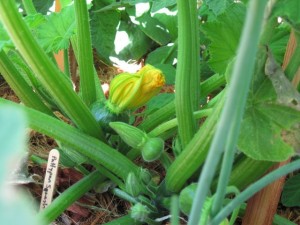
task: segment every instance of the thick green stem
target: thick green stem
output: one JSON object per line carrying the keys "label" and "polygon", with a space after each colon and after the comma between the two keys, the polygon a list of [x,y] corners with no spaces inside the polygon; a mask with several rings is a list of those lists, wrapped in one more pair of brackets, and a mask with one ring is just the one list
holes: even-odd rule
{"label": "thick green stem", "polygon": [[28,15],[32,15],[37,13],[37,12],[32,1],[33,0],[22,0],[23,5],[27,14]]}
{"label": "thick green stem", "polygon": [[85,177],[69,188],[65,191],[58,197],[46,208],[39,213],[38,215],[39,219],[45,223],[43,224],[48,224],[50,223],[58,217],[62,212],[83,195],[91,189],[100,182],[102,181],[103,177],[99,171],[94,171],[89,175]]}
{"label": "thick green stem", "polygon": [[0,0],[0,14],[1,22],[3,23],[15,45],[23,57],[39,79],[41,83],[50,94],[51,94],[55,101],[59,106],[81,130],[95,137],[105,140],[101,129],[95,119],[86,106],[72,89],[67,80],[49,58],[38,44],[18,12],[14,1],[8,1]]}
{"label": "thick green stem", "polygon": [[199,101],[199,94],[197,90],[199,89],[199,72],[199,55],[197,47],[198,45],[198,35],[196,23],[197,19],[196,14],[196,0],[177,0],[178,14],[178,59],[176,76],[175,87],[176,92],[175,97],[176,114],[178,119],[178,128],[179,134],[183,148],[188,144],[193,137],[196,131],[196,124],[192,114],[198,107]]}
{"label": "thick green stem", "polygon": [[286,175],[298,169],[300,169],[300,160],[297,160],[293,162],[283,166],[273,171],[251,185],[238,195],[220,211],[219,211],[209,224],[210,225],[218,225],[225,218],[237,207],[256,193],[269,184],[275,181],[281,177]]}
{"label": "thick green stem", "polygon": [[214,107],[213,112],[205,121],[186,148],[185,148],[172,164],[168,170],[166,176],[166,189],[172,192],[176,192],[180,191],[183,186],[188,179],[197,171],[204,161],[206,157],[212,139],[215,132],[216,125],[222,108],[224,104],[226,93],[223,92],[218,104]]}
{"label": "thick green stem", "polygon": [[222,86],[226,84],[226,80],[224,75],[215,74],[206,80],[202,82],[200,86],[201,92],[201,97],[205,97],[214,90],[215,90]]}
{"label": "thick green stem", "polygon": [[[260,161],[254,160],[245,156],[244,156],[236,162],[233,167],[228,184],[231,185],[235,186],[240,190],[241,190],[245,189],[248,185],[252,183],[261,177],[274,163],[272,162],[264,161]],[[216,190],[217,185],[219,180],[215,179],[212,184],[212,190]]]}
{"label": "thick green stem", "polygon": [[18,105],[7,100],[0,98],[0,105],[10,104],[22,108],[25,112],[27,116],[28,121],[28,126],[32,129],[51,137],[58,141],[75,150],[90,159],[94,162],[101,165],[117,176],[125,180],[127,177],[129,172],[132,172],[137,175],[139,174],[139,167],[137,166],[126,157],[114,149],[97,139],[87,135],[79,130],[59,120],[54,118],[32,109]]}
{"label": "thick green stem", "polygon": [[[174,102],[170,102],[162,108],[149,115],[138,127],[143,130],[147,132],[151,131],[152,130],[159,125],[167,120],[171,119],[174,116],[175,112],[175,106]],[[208,94],[222,86],[226,84],[225,76],[217,74],[214,75],[200,84],[201,94],[202,97],[204,97]]]}
{"label": "thick green stem", "polygon": [[181,224],[179,222],[179,199],[177,195],[173,195],[171,198],[171,225],[177,225]]}
{"label": "thick green stem", "polygon": [[118,188],[113,188],[111,192],[115,195],[122,199],[123,199],[133,204],[139,203],[138,202],[138,200],[127,193]]}
{"label": "thick green stem", "polygon": [[3,50],[0,50],[0,73],[2,74],[6,81],[15,93],[25,105],[31,108],[38,110],[51,116],[55,116],[54,115],[50,109],[45,105],[39,97],[32,89],[27,83],[20,73],[19,72],[15,67]]}
{"label": "thick green stem", "polygon": [[96,101],[96,89],[94,75],[93,57],[91,41],[90,29],[87,5],[86,1],[74,1],[76,19],[77,35],[78,58],[78,62],[80,75],[80,89],[83,101],[89,106],[91,104]]}
{"label": "thick green stem", "polygon": [[148,132],[153,129],[160,124],[173,117],[174,117],[175,111],[175,106],[173,101],[169,103],[162,108],[149,115],[138,127],[146,132]]}
{"label": "thick green stem", "polygon": [[[96,91],[96,101],[101,100],[101,101],[105,101],[106,99],[105,95],[100,84],[100,83],[97,72],[94,66],[93,69],[95,83]],[[79,59],[79,51],[77,41],[77,36],[75,35],[73,35],[70,40],[71,40],[71,43],[74,54],[77,61],[78,63]]]}
{"label": "thick green stem", "polygon": [[213,212],[216,213],[222,204],[224,197],[227,184],[232,165],[232,158],[235,152],[235,148],[243,115],[254,67],[256,54],[263,21],[264,12],[267,0],[254,0],[249,2],[246,19],[239,47],[236,61],[234,65],[231,83],[229,83],[228,94],[223,111],[220,118],[219,124],[211,145],[210,150],[203,168],[197,187],[195,199],[198,199],[193,204],[188,225],[190,225],[198,223],[200,217],[199,212],[201,211],[207,195],[214,175],[225,146],[227,147],[226,158],[228,160],[223,161],[225,171],[222,171],[220,178],[224,183],[218,183],[216,195],[213,204]]}
{"label": "thick green stem", "polygon": [[[160,135],[169,130],[175,128],[178,124],[178,119],[176,118],[173,119],[168,121],[160,125],[155,128],[150,132],[148,134],[155,137]],[[213,111],[213,109],[209,108],[211,109],[205,109],[194,112],[193,115],[194,119],[198,119],[209,116]]]}

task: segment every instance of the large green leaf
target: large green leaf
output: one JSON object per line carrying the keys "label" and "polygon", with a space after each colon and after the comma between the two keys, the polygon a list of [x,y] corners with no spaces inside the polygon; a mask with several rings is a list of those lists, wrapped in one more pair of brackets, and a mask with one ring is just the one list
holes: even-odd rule
{"label": "large green leaf", "polygon": [[166,45],[168,46],[163,46],[158,48],[153,51],[147,56],[146,63],[148,63],[152,65],[157,64],[163,64],[163,63],[167,64],[171,64],[171,65],[175,64],[175,60],[177,57],[177,45]]}
{"label": "large green leaf", "polygon": [[285,24],[283,24],[275,28],[274,34],[272,37],[271,42],[269,46],[272,51],[274,55],[274,57],[279,64],[282,64],[286,48],[289,38],[290,34],[290,30],[288,26]]}
{"label": "large green leaf", "polygon": [[166,8],[162,11],[152,14],[155,19],[156,19],[166,27],[171,37],[172,41],[175,41],[177,38],[178,34],[177,21],[178,21],[177,14],[177,9],[173,9],[171,10]]}
{"label": "large green leaf", "polygon": [[24,154],[24,150],[26,149],[26,139],[25,135],[26,121],[25,115],[21,110],[11,106],[2,106],[1,104],[0,109],[0,143],[1,147],[0,156],[1,161],[0,168],[0,183],[2,184],[8,173],[12,171],[8,169],[13,165],[8,164],[12,159],[20,154]]}
{"label": "large green leaf", "polygon": [[139,29],[141,29],[147,36],[160,45],[164,45],[168,43],[171,39],[169,32],[163,23],[162,23],[157,19],[151,16],[149,12],[146,12],[141,15],[139,15],[139,11],[133,7],[129,7],[126,11],[128,12],[133,23],[137,25]]}
{"label": "large green leaf", "polygon": [[146,105],[146,110],[144,112],[145,116],[146,116],[161,108],[166,105],[172,101],[174,101],[174,94],[166,93],[161,93],[150,100]]}
{"label": "large green leaf", "polygon": [[299,112],[288,107],[274,104],[266,105],[268,104],[259,104],[261,105],[256,105],[247,109],[242,124],[240,136],[238,144],[239,149],[243,152],[248,156],[252,158],[257,160],[276,161],[281,161],[285,160],[293,154],[294,152],[293,148],[283,141],[281,134],[282,129],[283,131],[282,123],[280,123],[284,121],[278,121],[278,115],[289,124],[297,122],[300,122],[300,114]]}
{"label": "large green leaf", "polygon": [[280,0],[282,1],[277,1],[277,3],[275,4],[273,12],[272,12],[274,16],[279,16],[285,19],[289,23],[293,26],[297,26],[299,30],[300,20],[299,12],[300,10],[300,1],[298,0]]}
{"label": "large green leaf", "polygon": [[176,0],[157,0],[153,1],[151,9],[151,12],[155,12],[163,8],[164,8],[175,5],[176,4]]}
{"label": "large green leaf", "polygon": [[[16,107],[0,105],[0,110],[0,150],[0,189],[0,216],[2,224],[13,224],[36,225],[41,224],[41,221],[37,221],[34,211],[34,207],[32,203],[28,198],[28,197],[19,192],[21,190],[16,190],[12,184],[9,185],[7,178],[12,178],[10,173],[14,171],[18,167],[17,163],[20,156],[24,156],[26,145],[26,134],[25,130],[26,126],[26,120],[24,112]],[[17,171],[22,173],[24,171]]]}
{"label": "large green leaf", "polygon": [[281,201],[284,206],[291,207],[300,207],[300,174],[297,174],[299,175],[294,176],[287,180],[287,181],[284,186],[282,194]]}
{"label": "large green leaf", "polygon": [[[54,0],[32,0],[32,2],[37,12],[45,15],[49,12],[49,10],[54,3]],[[17,3],[20,4],[19,8],[24,10],[26,12],[23,5],[23,1],[21,0],[16,0]]]}
{"label": "large green leaf", "polygon": [[231,0],[204,0],[203,2],[208,6],[210,10],[212,10],[215,15],[218,15],[225,11],[225,10],[231,2],[232,3],[234,2]]}
{"label": "large green leaf", "polygon": [[228,64],[236,54],[236,52],[244,20],[245,16],[246,8],[243,3],[236,3],[228,7],[226,11],[222,15],[218,16],[216,20],[209,22],[203,25],[203,32],[207,35],[211,42],[210,47],[209,45],[210,57],[209,64],[213,70],[217,73],[223,74],[225,71]]}
{"label": "large green leaf", "polygon": [[109,58],[114,52],[115,48],[114,43],[117,30],[117,27],[119,23],[120,17],[120,12],[116,10],[112,10],[103,12],[92,13],[98,9],[103,6],[96,3],[98,2],[95,2],[91,9],[91,28],[92,42],[98,53],[102,60],[106,61],[107,63],[109,62]]}
{"label": "large green leaf", "polygon": [[118,58],[126,61],[133,60],[138,60],[144,55],[147,53],[152,44],[151,39],[144,34],[135,24],[129,23],[127,22],[129,21],[121,21],[118,31],[118,32],[122,32],[125,33],[128,38],[129,42],[117,55]]}
{"label": "large green leaf", "polygon": [[35,7],[37,11],[43,14],[47,14],[47,12],[49,12],[50,7],[53,6],[54,2],[54,0],[42,0],[44,1],[38,0],[32,0]]}
{"label": "large green leaf", "polygon": [[40,44],[44,48],[46,52],[57,52],[62,49],[67,49],[69,46],[70,39],[75,32],[75,13],[74,6],[72,5],[62,9],[60,13],[53,13],[46,17],[47,21],[39,26],[37,30],[37,34]]}
{"label": "large green leaf", "polygon": [[[281,161],[285,160],[294,154],[295,149],[290,140],[286,141],[287,137],[283,133],[287,131],[289,132],[289,138],[292,138],[292,134],[294,134],[298,131],[294,129],[295,125],[300,123],[300,112],[290,104],[290,94],[293,94],[295,90],[292,89],[292,85],[288,85],[281,81],[280,81],[278,86],[271,82],[277,77],[270,79],[261,71],[257,71],[250,90],[247,107],[241,127],[241,129],[238,144],[239,149],[251,158],[256,160],[275,161]],[[274,71],[280,71],[279,67]],[[278,76],[278,73],[276,74],[272,76]],[[286,82],[290,82],[287,79]],[[278,87],[280,91],[277,90]]]}

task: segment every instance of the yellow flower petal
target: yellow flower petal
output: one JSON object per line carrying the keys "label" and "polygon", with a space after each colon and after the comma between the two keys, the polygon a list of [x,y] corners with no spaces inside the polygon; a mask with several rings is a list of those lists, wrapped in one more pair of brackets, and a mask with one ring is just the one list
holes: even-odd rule
{"label": "yellow flower petal", "polygon": [[113,79],[110,85],[109,104],[114,112],[118,113],[127,109],[133,109],[139,107],[143,105],[159,92],[161,88],[165,83],[165,79],[163,74],[161,71],[150,65],[146,65],[139,71],[135,74],[124,73],[117,76]]}

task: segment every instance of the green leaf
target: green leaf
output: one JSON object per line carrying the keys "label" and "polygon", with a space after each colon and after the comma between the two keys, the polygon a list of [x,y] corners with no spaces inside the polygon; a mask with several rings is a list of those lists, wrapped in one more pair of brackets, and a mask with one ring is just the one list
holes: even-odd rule
{"label": "green leaf", "polygon": [[38,14],[34,14],[26,16],[24,19],[24,20],[26,23],[33,31],[34,32],[37,27],[41,25],[47,21],[45,16],[39,13]]}
{"label": "green leaf", "polygon": [[161,108],[166,105],[170,102],[174,100],[174,94],[163,93],[156,96],[149,101],[146,106],[145,115],[148,115]]}
{"label": "green leaf", "polygon": [[281,199],[282,204],[287,207],[300,207],[300,174],[298,174],[288,179],[283,188]]}
{"label": "green leaf", "polygon": [[175,5],[177,1],[175,0],[156,0],[155,2],[154,0],[151,8],[151,12],[155,12],[163,8],[164,8]]}
{"label": "green leaf", "polygon": [[9,178],[16,178],[18,177],[13,177],[8,173],[15,172],[13,175],[20,175],[14,184],[17,182],[26,182],[31,180],[21,173],[24,171],[16,171],[13,169],[18,169],[16,165],[20,158],[20,156],[24,155],[26,147],[26,118],[23,111],[16,107],[0,105],[0,143],[1,145],[0,158],[0,209],[3,209],[0,212],[1,223],[6,224],[13,224],[36,225],[41,224],[41,221],[37,221],[31,199],[30,200],[18,190],[14,189],[14,185],[10,185],[5,182]]}
{"label": "green leaf", "polygon": [[285,130],[282,131],[282,137],[285,142],[290,145],[296,150],[296,154],[300,155],[300,123],[292,127],[292,128]]}
{"label": "green leaf", "polygon": [[210,10],[212,10],[215,15],[218,15],[225,11],[225,10],[231,2],[232,3],[234,2],[231,0],[204,0],[203,2],[208,6]]}
{"label": "green leaf", "polygon": [[235,3],[230,6],[224,13],[217,17],[217,19],[211,22],[207,22],[207,23],[203,25],[203,31],[208,37],[211,41],[209,48],[210,53],[210,57],[209,64],[213,70],[217,73],[222,74],[224,73],[228,64],[236,54],[236,52],[245,16],[246,8],[242,3]]}
{"label": "green leaf", "polygon": [[75,32],[75,16],[74,5],[63,8],[60,13],[53,13],[46,17],[47,22],[43,23],[38,27],[37,34],[40,44],[44,48],[46,52],[57,52],[60,50],[69,48],[69,43],[70,39]]}
{"label": "green leaf", "polygon": [[[168,43],[171,39],[169,32],[166,28],[163,23],[162,23],[157,19],[153,17],[148,13],[144,13],[141,17],[135,17],[135,19],[131,21],[134,22],[147,36],[160,45],[164,45]],[[132,15],[132,10],[128,10],[130,15]],[[136,16],[136,12],[135,15]]]}
{"label": "green leaf", "polygon": [[[265,108],[265,105],[261,105],[260,107],[252,107],[247,110],[244,117],[240,134],[238,145],[239,149],[243,152],[249,157],[257,160],[274,161],[282,161],[288,159],[294,152],[293,148],[284,142],[281,137],[281,132],[282,128],[274,123],[278,122],[274,120],[271,109]],[[272,109],[274,109],[280,114],[292,109],[287,107],[278,105],[277,106],[273,105]],[[300,122],[300,115],[296,110],[290,112],[290,116],[296,117]],[[290,118],[282,116],[289,122],[293,120],[293,118],[289,121]]]}
{"label": "green leaf", "polygon": [[109,57],[114,53],[115,47],[114,43],[117,30],[117,27],[119,23],[120,17],[120,12],[115,10],[107,11],[98,13],[94,13],[92,12],[99,9],[99,7],[95,1],[95,3],[91,9],[92,13],[91,14],[91,27],[92,43],[93,45],[96,49],[101,59],[108,63],[110,62]]}
{"label": "green leaf", "polygon": [[150,64],[152,65],[165,63],[166,64],[174,64],[175,60],[177,57],[177,45],[176,48],[173,44],[172,46],[169,45],[167,46],[160,47],[153,51],[147,56],[146,63]]}
{"label": "green leaf", "polygon": [[294,144],[290,142],[289,138],[293,138],[297,131],[298,130],[293,128],[300,123],[300,113],[291,102],[292,98],[298,103],[298,95],[299,95],[285,76],[280,67],[274,60],[271,53],[267,52],[269,56],[266,61],[267,55],[265,49],[260,49],[259,56],[257,59],[257,64],[255,73],[248,98],[247,106],[243,121],[241,125],[241,129],[238,144],[239,149],[252,159],[268,161],[282,161],[293,155],[295,150]]}
{"label": "green leaf", "polygon": [[53,5],[54,1],[55,0],[42,0],[44,1],[36,0],[32,0],[35,7],[37,11],[43,14],[47,14],[47,12],[49,12],[50,7]]}
{"label": "green leaf", "polygon": [[177,19],[178,21],[177,14],[177,10],[172,10],[166,9],[162,12],[158,12],[153,15],[154,16],[152,17],[156,19],[165,26],[168,31],[172,41],[174,42],[177,40],[178,34],[178,26]]}
{"label": "green leaf", "polygon": [[26,119],[24,114],[22,110],[16,108],[11,106],[0,106],[0,140],[1,146],[0,157],[1,161],[0,168],[0,183],[2,184],[7,174],[10,170],[9,169],[11,165],[7,164],[17,155],[23,153],[26,147],[25,143],[26,143],[25,131],[26,125]]}
{"label": "green leaf", "polygon": [[[128,43],[124,43],[127,44],[118,52],[117,53],[116,57],[118,58],[126,61],[131,60],[138,60],[149,51],[147,50],[152,46],[151,39],[144,34],[137,26],[131,23],[128,23],[128,21],[121,21],[119,27],[117,34],[117,37],[121,37],[123,36],[118,36],[118,34],[125,33],[128,40]],[[122,41],[120,38],[118,41]]]}
{"label": "green leaf", "polygon": [[179,199],[179,203],[180,209],[185,215],[189,215],[189,214],[191,210],[193,201],[195,197],[196,187],[197,189],[197,183],[193,183],[183,189],[180,193]]}
{"label": "green leaf", "polygon": [[274,55],[275,60],[281,65],[283,62],[283,60],[286,48],[289,38],[290,34],[290,30],[288,26],[285,24],[283,24],[275,28],[274,35],[273,35],[269,46],[272,51],[272,52]]}
{"label": "green leaf", "polygon": [[299,10],[300,12],[300,1],[298,0],[280,0],[282,1],[277,1],[277,2],[274,7],[273,12],[272,11],[273,16],[279,16],[283,18],[290,24],[293,26],[295,26],[299,27],[300,23]]}

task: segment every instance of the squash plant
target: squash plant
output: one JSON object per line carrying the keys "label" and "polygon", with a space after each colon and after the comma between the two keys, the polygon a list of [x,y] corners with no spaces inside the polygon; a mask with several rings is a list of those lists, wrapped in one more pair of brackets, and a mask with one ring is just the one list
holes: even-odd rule
{"label": "squash plant", "polygon": [[[265,176],[261,177],[272,164],[294,156],[299,145],[298,140],[300,116],[299,108],[300,100],[298,89],[290,84],[299,81],[297,73],[299,65],[297,59],[300,49],[296,49],[285,71],[280,68],[290,32],[294,31],[299,42],[299,19],[297,14],[299,7],[297,0],[270,1],[264,0],[236,1],[231,0],[215,1],[178,0],[174,1],[92,1],[90,5],[83,1],[62,1],[63,10],[59,13],[42,14],[42,8],[30,0],[24,0],[21,5],[13,1],[0,0],[1,35],[0,40],[0,72],[25,106],[18,105],[26,112],[29,127],[55,139],[63,156],[68,159],[64,164],[73,166],[85,175],[83,179],[58,196],[49,207],[38,213],[38,218],[47,224],[54,220],[71,204],[95,186],[110,180],[118,187],[109,190],[133,205],[127,215],[107,224],[160,224],[171,216],[171,224],[179,224],[180,215],[187,217],[188,224],[233,224],[247,199],[268,184],[288,173],[300,168],[300,163],[297,159]],[[146,58],[146,65],[136,73],[126,72],[116,76],[111,82],[109,98],[105,97],[100,85],[93,62],[93,47],[104,62],[109,63],[116,59],[124,60]],[[67,52],[71,45],[79,67],[80,86],[74,89],[69,69],[68,57],[65,57],[65,70],[60,72],[52,54],[62,49]],[[165,176],[160,175],[160,182],[155,182],[152,172],[133,161],[140,155],[145,162],[158,160],[167,172]],[[147,108],[142,114],[142,122],[135,128],[128,118],[134,118],[133,111],[144,104]],[[158,94],[164,83],[175,85],[175,94]],[[115,40],[122,33],[127,41],[122,48],[118,49]],[[86,169],[82,164],[90,164],[96,169],[92,172]],[[172,141],[172,148],[164,149],[165,141]],[[69,120],[68,124],[57,117],[57,112]],[[1,98],[0,105],[15,105]],[[274,222],[285,219],[274,216]],[[205,100],[210,95],[210,102]]]}

